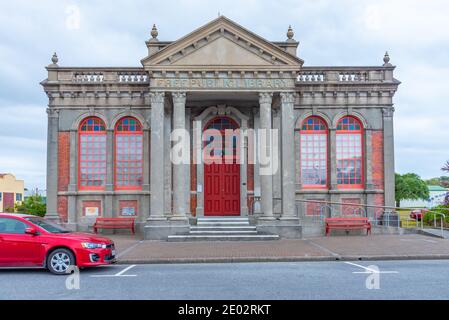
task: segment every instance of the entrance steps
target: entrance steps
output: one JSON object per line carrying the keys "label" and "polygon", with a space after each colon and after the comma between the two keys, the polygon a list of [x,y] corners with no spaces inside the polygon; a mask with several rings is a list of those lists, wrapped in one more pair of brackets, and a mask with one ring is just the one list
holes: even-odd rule
{"label": "entrance steps", "polygon": [[190,231],[185,234],[169,235],[167,240],[170,242],[195,241],[254,241],[277,240],[279,239],[279,235],[258,232],[255,226],[251,226],[248,218],[227,218],[216,217],[212,218],[197,218],[197,225],[190,227]]}

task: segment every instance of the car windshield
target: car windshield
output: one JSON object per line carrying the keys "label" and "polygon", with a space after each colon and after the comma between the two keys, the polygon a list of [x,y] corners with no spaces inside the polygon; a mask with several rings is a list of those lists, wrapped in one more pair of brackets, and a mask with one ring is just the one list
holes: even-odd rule
{"label": "car windshield", "polygon": [[26,220],[42,228],[48,232],[53,233],[70,233],[71,231],[61,226],[39,217],[27,217]]}

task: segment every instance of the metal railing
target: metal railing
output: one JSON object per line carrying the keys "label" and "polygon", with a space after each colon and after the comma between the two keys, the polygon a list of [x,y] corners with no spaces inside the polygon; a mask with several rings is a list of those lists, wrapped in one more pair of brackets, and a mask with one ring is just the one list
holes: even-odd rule
{"label": "metal railing", "polygon": [[[347,217],[348,216],[367,217],[373,226],[393,227],[398,229],[405,228],[415,225],[416,229],[424,230],[425,229],[431,227],[424,224],[424,213],[421,214],[421,219],[408,217],[405,220],[405,227],[398,210],[405,210],[410,211],[423,209],[421,208],[403,208],[350,203],[344,202],[336,202],[320,200],[302,200],[296,199],[296,210],[299,218],[310,223],[315,223],[324,224],[324,219],[328,217],[333,217],[337,216],[336,211],[339,211],[338,215]],[[433,228],[438,229],[437,222],[439,216],[441,236],[444,237],[444,223],[446,219],[446,215],[440,212],[436,212],[431,210],[426,210],[425,212],[433,215]],[[316,206],[312,213],[308,215],[300,208],[303,203],[309,204],[313,204]],[[334,206],[340,206],[353,207],[351,214],[341,214],[342,210],[336,210],[336,207]],[[391,213],[396,213],[397,215],[393,221],[391,218]]]}

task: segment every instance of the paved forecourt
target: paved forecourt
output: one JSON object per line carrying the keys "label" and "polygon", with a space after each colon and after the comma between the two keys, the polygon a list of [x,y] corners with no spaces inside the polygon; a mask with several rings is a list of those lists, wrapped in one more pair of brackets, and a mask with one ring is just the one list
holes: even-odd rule
{"label": "paved forecourt", "polygon": [[241,242],[186,242],[176,243],[160,241],[145,241],[125,236],[112,236],[117,246],[119,263],[158,263],[203,262],[234,262],[267,261],[287,261],[350,260],[367,259],[371,260],[398,259],[449,259],[449,240],[414,234],[402,235],[344,236],[321,237],[299,240],[292,240]]}

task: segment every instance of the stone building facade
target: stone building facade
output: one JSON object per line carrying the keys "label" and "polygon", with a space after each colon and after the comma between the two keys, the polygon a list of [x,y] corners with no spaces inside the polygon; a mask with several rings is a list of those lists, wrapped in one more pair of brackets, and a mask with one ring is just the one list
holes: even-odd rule
{"label": "stone building facade", "polygon": [[[146,41],[148,56],[141,60],[142,68],[109,68],[61,67],[55,54],[48,68],[48,78],[41,82],[49,99],[48,121],[47,204],[49,217],[58,218],[73,229],[86,230],[98,216],[110,217],[133,216],[147,239],[164,239],[167,235],[185,232],[199,218],[226,216],[248,217],[258,230],[274,232],[284,237],[298,238],[323,231],[313,225],[317,214],[316,204],[300,200],[321,200],[383,206],[394,206],[394,182],[393,97],[400,83],[393,76],[394,67],[386,53],[383,65],[371,67],[307,67],[297,54],[299,42],[294,39],[293,29],[289,28],[286,41],[270,42],[223,16],[216,19],[174,42],[159,41],[157,28],[153,27],[150,40]],[[208,128],[218,129],[221,134],[226,129],[254,130],[275,129],[279,134],[271,136],[279,147],[271,149],[279,158],[278,170],[263,175],[263,164],[249,161],[266,143],[256,134],[243,134],[233,142],[234,152],[239,154],[239,162],[214,166],[193,161],[205,144],[195,138]],[[175,164],[171,159],[173,142],[169,136],[174,129],[186,129],[189,135],[189,142],[184,145],[190,156],[189,163]],[[344,214],[345,206],[336,206],[326,214]]]}

